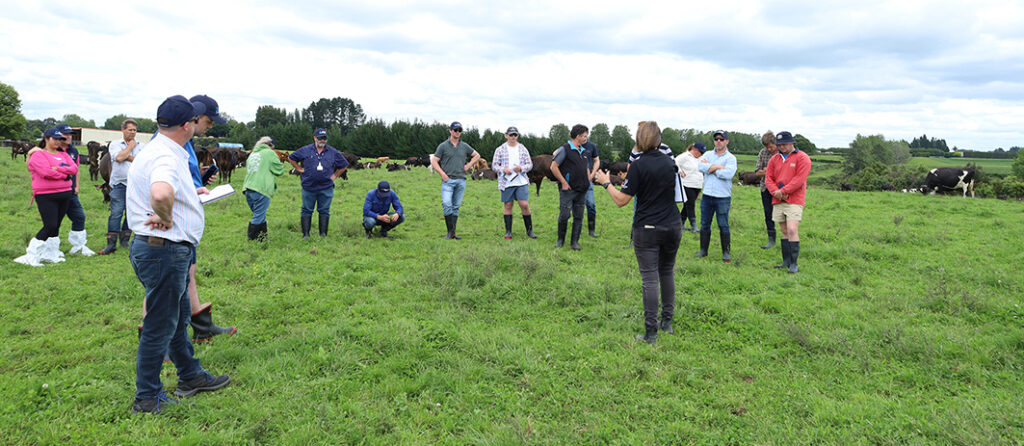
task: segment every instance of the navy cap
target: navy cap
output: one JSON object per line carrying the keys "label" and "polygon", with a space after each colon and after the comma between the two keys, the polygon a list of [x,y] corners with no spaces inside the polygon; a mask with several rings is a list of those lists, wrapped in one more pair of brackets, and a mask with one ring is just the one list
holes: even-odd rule
{"label": "navy cap", "polygon": [[508,134],[514,133],[518,134],[520,133],[516,127],[514,126],[510,126],[505,133]]}
{"label": "navy cap", "polygon": [[716,130],[713,134],[713,136],[717,136],[720,135],[725,139],[729,139],[729,136],[727,132],[723,130]]}
{"label": "navy cap", "polygon": [[196,108],[188,99],[181,95],[176,95],[167,98],[158,108],[157,113],[157,122],[160,127],[173,127],[182,125],[198,116]]}
{"label": "navy cap", "polygon": [[390,184],[386,181],[382,181],[378,183],[377,190],[378,195],[385,195],[389,193],[390,193]]}
{"label": "navy cap", "polygon": [[461,123],[457,121],[453,121],[450,126],[450,130],[455,130],[457,129],[462,130],[463,128]]}
{"label": "navy cap", "polygon": [[196,95],[189,99],[192,102],[197,102],[201,103],[206,107],[203,111],[198,113],[198,115],[205,115],[211,118],[212,121],[219,124],[223,124],[228,121],[219,115],[219,107],[217,101],[210,97],[205,95]]}
{"label": "navy cap", "polygon": [[66,136],[70,136],[73,132],[73,129],[67,124],[63,123],[56,125],[55,129]]}
{"label": "navy cap", "polygon": [[328,132],[324,129],[322,128],[318,128],[314,133],[314,138],[326,137],[328,136]]}
{"label": "navy cap", "polygon": [[776,137],[776,144],[795,144],[795,140],[793,136],[790,132],[786,131],[781,131],[783,132],[778,133]]}
{"label": "navy cap", "polygon": [[58,130],[58,128],[54,127],[56,128],[51,128],[46,130],[43,135],[44,138],[63,138],[66,136]]}
{"label": "navy cap", "polygon": [[703,142],[697,142],[693,144],[694,147],[699,150],[702,154],[706,152],[706,146]]}

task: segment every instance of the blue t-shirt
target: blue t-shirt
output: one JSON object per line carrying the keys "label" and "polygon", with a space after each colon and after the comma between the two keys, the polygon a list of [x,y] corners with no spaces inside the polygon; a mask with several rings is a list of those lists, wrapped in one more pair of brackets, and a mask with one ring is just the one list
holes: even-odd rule
{"label": "blue t-shirt", "polygon": [[197,189],[204,186],[202,183],[202,178],[200,171],[198,160],[193,147],[193,141],[189,140],[184,147],[189,156],[188,163],[191,176],[194,184]]}
{"label": "blue t-shirt", "polygon": [[311,192],[323,190],[336,186],[330,177],[335,171],[349,167],[348,162],[341,153],[331,146],[327,145],[323,151],[319,153],[313,143],[300,148],[289,155],[289,159],[293,160],[302,164],[301,185],[303,189]]}

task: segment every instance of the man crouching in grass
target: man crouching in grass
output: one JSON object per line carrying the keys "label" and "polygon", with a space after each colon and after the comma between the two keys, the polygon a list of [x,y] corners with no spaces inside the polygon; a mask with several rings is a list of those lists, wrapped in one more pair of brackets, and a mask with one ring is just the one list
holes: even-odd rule
{"label": "man crouching in grass", "polygon": [[176,366],[179,380],[175,395],[181,397],[191,396],[198,392],[218,390],[229,383],[228,375],[212,376],[201,367],[188,336],[191,307],[187,290],[189,279],[188,271],[204,230],[205,216],[188,167],[188,155],[183,146],[193,136],[199,112],[193,103],[181,95],[168,98],[159,106],[156,118],[161,131],[136,158],[129,170],[126,198],[129,228],[136,234],[130,246],[129,258],[137,277],[144,287],[146,312],[137,350],[136,394],[131,413],[158,413],[167,405],[176,403],[163,388],[160,376],[165,351]]}

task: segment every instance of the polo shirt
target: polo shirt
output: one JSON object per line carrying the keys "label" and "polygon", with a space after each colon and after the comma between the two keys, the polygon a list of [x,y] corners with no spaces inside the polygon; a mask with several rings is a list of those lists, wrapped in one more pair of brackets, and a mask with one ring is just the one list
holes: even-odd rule
{"label": "polo shirt", "polygon": [[672,159],[658,150],[652,150],[637,157],[631,165],[621,188],[621,192],[636,197],[636,207],[634,215],[634,227],[641,227],[645,225],[664,226],[681,223],[675,201],[676,167]]}
{"label": "polo shirt", "polygon": [[[129,228],[138,235],[159,237],[178,242],[187,242],[198,247],[204,231],[205,214],[189,170],[188,155],[183,147],[161,133],[154,138],[138,156],[129,168],[126,195],[126,205]],[[150,229],[144,222],[148,216],[154,214],[150,201],[150,187],[157,182],[168,183],[174,189],[174,201],[172,209],[172,227],[166,231]]]}
{"label": "polo shirt", "polygon": [[450,179],[465,179],[466,175],[464,167],[466,163],[475,151],[470,145],[460,140],[457,146],[453,146],[449,139],[439,144],[434,154],[438,159],[439,166]]}

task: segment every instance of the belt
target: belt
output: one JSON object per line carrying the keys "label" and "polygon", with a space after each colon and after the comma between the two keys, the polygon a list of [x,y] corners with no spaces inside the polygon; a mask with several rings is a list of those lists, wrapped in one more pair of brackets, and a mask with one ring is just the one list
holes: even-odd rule
{"label": "belt", "polygon": [[190,242],[182,241],[174,241],[167,239],[155,236],[135,235],[135,239],[145,242],[150,246],[163,246],[166,244],[193,246]]}

